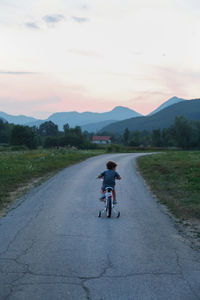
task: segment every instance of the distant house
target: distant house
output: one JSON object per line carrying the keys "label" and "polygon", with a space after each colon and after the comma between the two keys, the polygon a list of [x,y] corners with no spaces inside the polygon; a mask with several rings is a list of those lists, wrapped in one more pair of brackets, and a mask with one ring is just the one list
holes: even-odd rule
{"label": "distant house", "polygon": [[107,144],[111,143],[110,136],[93,136],[92,141],[92,143],[101,144]]}

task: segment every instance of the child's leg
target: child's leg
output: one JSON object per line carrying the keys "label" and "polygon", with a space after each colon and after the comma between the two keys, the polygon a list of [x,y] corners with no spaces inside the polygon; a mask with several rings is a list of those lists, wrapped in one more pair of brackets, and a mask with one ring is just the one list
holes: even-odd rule
{"label": "child's leg", "polygon": [[113,188],[112,194],[113,192],[113,202],[116,202],[116,193],[114,189]]}
{"label": "child's leg", "polygon": [[102,195],[103,194],[100,198],[99,200],[103,201],[105,198],[105,193],[103,187],[101,190]]}

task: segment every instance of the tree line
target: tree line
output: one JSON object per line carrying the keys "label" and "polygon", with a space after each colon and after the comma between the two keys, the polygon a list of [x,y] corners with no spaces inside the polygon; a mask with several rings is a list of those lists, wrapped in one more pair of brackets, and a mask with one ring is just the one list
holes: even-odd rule
{"label": "tree line", "polygon": [[[156,129],[151,132],[145,130],[141,131],[137,130],[131,132],[127,127],[124,132],[123,135],[111,134],[111,138],[114,143],[122,144],[128,146],[136,147],[143,146],[148,147],[146,146],[157,147],[175,147],[180,148],[185,150],[190,149],[200,149],[200,121],[193,121],[186,119],[183,115],[175,118],[174,124],[167,128],[161,129]],[[103,133],[104,134],[109,135],[108,131]]]}
{"label": "tree line", "polygon": [[30,149],[34,149],[40,146],[47,148],[53,147],[57,147],[74,146],[81,149],[90,148],[95,147],[90,142],[90,134],[86,132],[82,132],[81,127],[77,126],[74,128],[70,128],[69,124],[66,123],[63,127],[63,131],[58,131],[58,126],[51,121],[47,121],[41,124],[38,128],[34,126],[32,127],[21,125],[17,125],[6,123],[0,119],[0,144],[5,144],[13,146],[24,146]]}
{"label": "tree line", "polygon": [[[81,127],[77,126],[74,128],[70,128],[69,124],[66,123],[63,127],[63,131],[59,131],[58,126],[51,121],[47,121],[41,124],[38,128],[34,126],[33,127],[11,124],[3,122],[0,118],[0,144],[5,144],[15,146],[24,146],[30,149],[36,149],[39,145],[47,148],[54,147],[74,146],[80,149],[94,148],[97,146],[93,144],[92,145],[91,140],[94,133],[89,133],[86,131],[82,132]],[[122,135],[104,132],[99,135],[110,135],[112,143],[128,146],[137,147],[141,146],[148,147],[177,147],[185,150],[190,149],[200,149],[200,121],[193,121],[187,120],[183,115],[175,118],[174,124],[167,128],[161,129],[156,129],[151,132],[146,130],[140,131],[130,131],[127,127]]]}

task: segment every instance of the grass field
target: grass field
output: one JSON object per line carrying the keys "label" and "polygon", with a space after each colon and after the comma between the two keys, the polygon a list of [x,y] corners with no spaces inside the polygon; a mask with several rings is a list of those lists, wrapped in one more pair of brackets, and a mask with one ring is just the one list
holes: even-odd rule
{"label": "grass field", "polygon": [[163,204],[167,205],[171,212],[177,217],[181,219],[192,219],[194,218],[200,220],[200,151],[178,151],[174,152],[169,152],[142,157],[137,160],[138,166],[139,169],[145,179],[150,186],[153,192]]}
{"label": "grass field", "polygon": [[1,210],[8,206],[12,200],[11,197],[11,193],[30,183],[35,181],[40,178],[48,174],[53,174],[58,171],[70,165],[92,156],[97,155],[102,153],[102,151],[92,150],[91,151],[63,149],[56,150],[40,150],[28,151],[6,152],[4,151],[0,152],[0,210]]}

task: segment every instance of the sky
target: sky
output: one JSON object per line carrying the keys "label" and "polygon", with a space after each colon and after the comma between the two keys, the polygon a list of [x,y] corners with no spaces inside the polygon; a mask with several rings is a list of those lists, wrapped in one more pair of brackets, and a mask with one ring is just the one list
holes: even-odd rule
{"label": "sky", "polygon": [[68,111],[89,111],[102,112],[111,110],[116,106],[125,106],[145,115],[149,113],[171,97],[175,96],[186,99],[200,98],[200,0],[194,0],[29,0],[0,0],[0,111],[15,115],[22,114],[43,119],[55,112]]}

